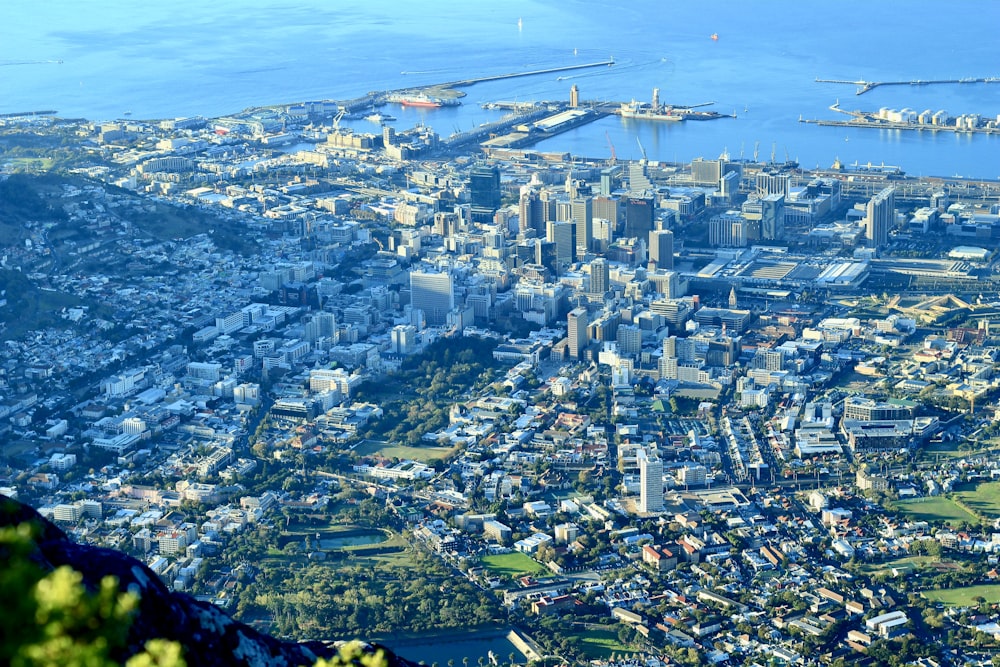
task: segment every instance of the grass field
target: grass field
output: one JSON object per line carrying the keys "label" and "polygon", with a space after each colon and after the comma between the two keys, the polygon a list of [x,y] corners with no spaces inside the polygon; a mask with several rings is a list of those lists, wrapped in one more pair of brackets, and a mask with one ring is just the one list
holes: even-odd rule
{"label": "grass field", "polygon": [[377,454],[387,458],[397,458],[403,460],[410,459],[426,463],[436,459],[445,460],[456,452],[456,448],[432,446],[424,447],[414,447],[377,441],[366,441],[356,446],[355,451],[360,455],[365,456]]}
{"label": "grass field", "polygon": [[984,597],[987,603],[993,603],[1000,602],[1000,585],[978,585],[960,588],[928,590],[921,594],[929,600],[943,603],[948,606],[971,606],[976,604],[975,597]]}
{"label": "grass field", "polygon": [[51,168],[54,162],[53,158],[45,157],[17,157],[9,160],[12,166],[16,170],[39,171],[45,171]]}
{"label": "grass field", "polygon": [[963,521],[978,523],[979,518],[948,498],[940,497],[931,497],[894,502],[894,508],[915,520],[943,522],[953,524]]}
{"label": "grass field", "polygon": [[619,640],[617,632],[609,629],[590,629],[574,635],[580,648],[588,659],[595,660],[608,660],[614,652],[618,654],[633,652],[635,648],[624,644]]}
{"label": "grass field", "polygon": [[923,448],[922,459],[930,461],[941,460],[945,460],[949,458],[967,458],[980,455],[1000,449],[1000,441],[992,440],[981,443],[978,447],[972,449],[968,448],[959,448],[957,442],[939,443],[930,443]]}
{"label": "grass field", "polygon": [[989,518],[1000,517],[1000,482],[985,482],[977,484],[974,488],[962,489],[956,492],[956,496],[966,505],[978,513]]}
{"label": "grass field", "polygon": [[909,556],[879,563],[863,563],[858,566],[857,571],[867,575],[875,575],[885,573],[889,573],[893,568],[903,573],[917,573],[928,571],[932,574],[941,570],[949,569],[965,569],[965,564],[944,558],[928,556]]}
{"label": "grass field", "polygon": [[481,559],[482,563],[491,573],[513,577],[528,574],[534,574],[546,572],[546,568],[526,555],[518,552],[513,552],[506,554],[493,554],[485,556]]}

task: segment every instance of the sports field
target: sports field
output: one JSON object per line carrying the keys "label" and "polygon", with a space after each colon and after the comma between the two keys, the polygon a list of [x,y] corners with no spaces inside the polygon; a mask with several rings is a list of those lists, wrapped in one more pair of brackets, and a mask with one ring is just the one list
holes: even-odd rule
{"label": "sports field", "polygon": [[1000,481],[994,481],[980,483],[973,488],[958,490],[955,494],[964,504],[979,514],[987,518],[995,518],[1000,517]]}
{"label": "sports field", "polygon": [[932,497],[898,501],[893,504],[895,508],[912,519],[931,522],[941,522],[953,524],[963,521],[978,523],[979,518],[948,498],[938,496]]}
{"label": "sports field", "polygon": [[948,606],[971,606],[977,604],[975,598],[980,597],[984,598],[987,603],[995,603],[1000,602],[1000,585],[978,585],[959,588],[927,590],[922,592],[923,596],[932,601],[941,602]]}
{"label": "sports field", "polygon": [[481,562],[491,573],[504,576],[515,577],[546,572],[546,568],[523,553],[513,552],[505,554],[493,554],[482,557]]}

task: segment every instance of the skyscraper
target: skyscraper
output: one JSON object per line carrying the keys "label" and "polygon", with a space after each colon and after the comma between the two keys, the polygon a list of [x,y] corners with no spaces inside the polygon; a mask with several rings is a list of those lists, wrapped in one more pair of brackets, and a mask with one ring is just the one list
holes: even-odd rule
{"label": "skyscraper", "polygon": [[593,260],[590,265],[590,278],[589,293],[593,295],[604,295],[608,290],[610,286],[610,268],[607,260],[601,256]]}
{"label": "skyscraper", "polygon": [[576,226],[576,259],[582,259],[593,247],[593,199],[588,196],[578,196],[571,201],[571,216]]}
{"label": "skyscraper", "polygon": [[641,448],[636,452],[640,471],[640,494],[639,511],[645,513],[659,512],[663,510],[663,463],[654,453],[647,453],[646,448]]}
{"label": "skyscraper", "polygon": [[655,262],[657,269],[673,270],[674,266],[674,239],[673,232],[668,230],[656,230],[649,233],[649,257],[651,262]]}
{"label": "skyscraper", "polygon": [[577,243],[576,238],[576,224],[568,222],[548,222],[547,239],[555,244],[556,252],[556,259],[561,271],[561,267],[570,264],[575,260]]}
{"label": "skyscraper", "polygon": [[866,204],[865,235],[873,248],[880,249],[888,243],[889,231],[895,222],[894,188],[890,186],[881,191]]}
{"label": "skyscraper", "polygon": [[570,357],[574,359],[581,359],[588,344],[588,332],[589,318],[586,308],[582,307],[578,307],[569,312],[567,317],[568,341],[568,349]]}
{"label": "skyscraper", "polygon": [[525,189],[521,192],[519,204],[519,230],[521,234],[525,234],[529,230],[534,230],[536,237],[542,238],[545,234],[545,226],[544,207],[536,191],[531,189]]}
{"label": "skyscraper", "polygon": [[785,196],[781,194],[777,194],[766,195],[760,199],[761,211],[761,238],[768,240],[780,240],[784,238],[785,209]]}
{"label": "skyscraper", "polygon": [[620,198],[616,196],[599,196],[594,198],[592,208],[594,217],[609,220],[612,224],[615,230],[621,218],[622,203]]}
{"label": "skyscraper", "polygon": [[454,308],[454,299],[453,280],[451,274],[446,272],[431,272],[415,270],[410,273],[411,307],[422,311],[428,325],[439,326],[447,323],[447,316]]}
{"label": "skyscraper", "polygon": [[625,204],[625,238],[636,238],[646,240],[650,231],[654,230],[654,203],[652,197],[629,197]]}
{"label": "skyscraper", "polygon": [[498,166],[481,165],[472,168],[470,172],[470,198],[472,222],[491,223],[494,213],[499,209],[501,202],[500,175]]}
{"label": "skyscraper", "polygon": [[609,196],[614,189],[614,184],[616,169],[614,168],[606,168],[601,170],[600,177],[600,195],[605,197]]}

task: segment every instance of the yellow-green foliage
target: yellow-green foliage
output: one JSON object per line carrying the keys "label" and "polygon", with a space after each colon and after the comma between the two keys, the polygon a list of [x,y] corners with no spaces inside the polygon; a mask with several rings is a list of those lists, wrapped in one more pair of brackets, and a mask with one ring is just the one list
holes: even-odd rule
{"label": "yellow-green foliage", "polygon": [[386,667],[387,663],[383,651],[379,650],[373,654],[364,654],[361,642],[348,642],[340,647],[338,655],[330,659],[320,659],[314,667]]}
{"label": "yellow-green foliage", "polygon": [[[114,651],[123,647],[138,601],[135,595],[119,592],[115,577],[104,577],[96,594],[88,593],[82,583],[82,575],[67,565],[46,573],[30,559],[34,541],[30,524],[23,524],[15,528],[0,528],[0,664],[16,667],[116,667],[120,664],[111,657]],[[145,644],[144,651],[126,661],[126,667],[185,667],[182,646],[177,642],[154,638]],[[351,642],[341,647],[338,655],[329,660],[320,660],[315,667],[385,667],[387,663],[382,652],[364,654],[361,643]]]}
{"label": "yellow-green foliage", "polygon": [[[0,664],[8,664],[12,667],[44,667],[55,665],[70,667],[110,667],[120,664],[111,658],[112,651],[124,645],[132,615],[138,602],[135,596],[119,592],[114,577],[104,577],[96,594],[87,593],[82,583],[82,575],[66,565],[46,573],[29,559],[33,543],[30,525],[0,529],[0,598],[4,601],[0,609]],[[146,650],[127,661],[128,667],[181,667],[185,664],[178,643],[155,639],[146,645]]]}

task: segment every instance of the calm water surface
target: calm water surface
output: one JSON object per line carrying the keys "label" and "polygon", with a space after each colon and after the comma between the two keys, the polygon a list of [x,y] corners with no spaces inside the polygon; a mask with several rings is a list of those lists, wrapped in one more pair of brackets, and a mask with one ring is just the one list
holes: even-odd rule
{"label": "calm water surface", "polygon": [[896,80],[1000,76],[995,26],[1000,24],[1000,3],[975,1],[843,2],[717,0],[708,12],[691,2],[636,0],[626,4],[572,0],[557,3],[522,0],[488,4],[432,0],[422,3],[309,0],[244,3],[236,1],[149,3],[6,0],[0,7],[0,112],[56,108],[62,116],[112,120],[131,110],[133,119],[225,114],[252,106],[317,99],[345,99],[372,90],[615,58],[615,67],[481,84],[467,89],[463,107],[437,110],[389,109],[401,129],[424,121],[445,136],[499,116],[478,106],[490,100],[567,99],[570,85],[578,85],[583,99],[624,101],[649,98],[653,87],[661,88],[661,101],[680,104],[716,103],[713,108],[739,117],[705,123],[661,124],[609,118],[545,141],[536,148],[606,158],[611,139],[620,158],[640,158],[640,143],[651,159],[684,161],[721,154],[798,159],[805,166],[828,166],[835,160],[896,164],[912,174],[1000,178],[1000,137],[815,127],[797,119],[836,117],[827,107],[839,98],[844,109],[912,108],[997,116],[1000,112],[1000,84],[885,87],[856,98],[853,86],[815,83],[814,78]]}

